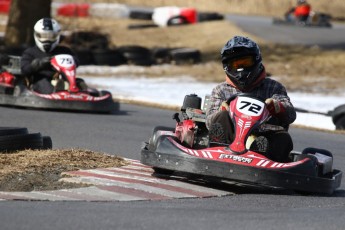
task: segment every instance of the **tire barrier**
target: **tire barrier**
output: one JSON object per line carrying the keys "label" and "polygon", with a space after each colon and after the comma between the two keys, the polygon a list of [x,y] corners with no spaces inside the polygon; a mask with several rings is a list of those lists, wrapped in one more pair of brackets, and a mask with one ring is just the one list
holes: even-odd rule
{"label": "tire barrier", "polygon": [[41,133],[29,133],[27,128],[17,127],[0,127],[0,152],[11,152],[20,150],[31,149],[52,149],[52,142],[51,137],[47,136],[42,136]]}
{"label": "tire barrier", "polygon": [[170,51],[170,53],[173,64],[179,65],[188,64],[195,64],[200,62],[201,60],[201,54],[199,50],[191,48],[178,48]]}
{"label": "tire barrier", "polygon": [[198,15],[198,22],[213,21],[220,20],[224,20],[224,15],[214,12],[199,12]]}
{"label": "tire barrier", "polygon": [[127,60],[121,52],[115,49],[99,49],[92,51],[92,53],[95,66],[96,65],[100,65],[115,66],[122,65],[127,63]]}
{"label": "tire barrier", "polygon": [[128,46],[121,46],[116,49],[126,58],[128,64],[143,66],[149,66],[154,64],[154,59],[153,61],[151,50],[147,48],[141,46],[135,45],[132,45]]}
{"label": "tire barrier", "polygon": [[156,64],[172,64],[179,65],[192,64],[196,64],[201,62],[201,53],[199,50],[192,48],[168,48],[158,47],[152,49],[152,54]]}
{"label": "tire barrier", "polygon": [[131,10],[129,13],[129,18],[132,19],[146,20],[150,20],[152,19],[153,11],[147,10]]}

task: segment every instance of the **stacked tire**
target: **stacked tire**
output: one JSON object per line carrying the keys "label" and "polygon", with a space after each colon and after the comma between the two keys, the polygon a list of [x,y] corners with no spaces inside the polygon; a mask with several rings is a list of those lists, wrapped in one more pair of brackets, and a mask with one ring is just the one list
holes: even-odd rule
{"label": "stacked tire", "polygon": [[41,133],[29,133],[28,128],[16,127],[0,127],[0,152],[11,152],[20,150],[31,149],[52,149],[52,139],[48,136],[42,136]]}
{"label": "stacked tire", "polygon": [[123,55],[127,61],[127,64],[134,65],[145,66],[149,66],[155,64],[154,60],[152,56],[151,50],[145,47],[140,46],[136,45],[130,45],[128,46],[122,46],[117,48],[117,51]]}
{"label": "stacked tire", "polygon": [[111,49],[108,35],[95,32],[78,31],[80,32],[75,32],[70,35],[65,37],[63,41],[66,45],[72,48],[78,57],[81,65],[99,65],[116,66],[125,64],[143,66],[149,66],[157,64],[173,64],[177,65],[194,64],[201,62],[201,54],[199,50],[192,48],[185,47],[173,48],[158,47],[150,49],[139,45],[129,45],[119,46]]}
{"label": "stacked tire", "polygon": [[158,47],[152,49],[152,54],[156,64],[172,64],[179,65],[192,64],[196,64],[201,62],[201,54],[199,50],[192,48],[166,48]]}

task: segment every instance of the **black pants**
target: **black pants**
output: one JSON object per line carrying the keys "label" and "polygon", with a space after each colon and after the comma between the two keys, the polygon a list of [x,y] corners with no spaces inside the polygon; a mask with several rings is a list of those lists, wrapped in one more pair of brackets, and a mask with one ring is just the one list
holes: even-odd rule
{"label": "black pants", "polygon": [[53,93],[54,89],[54,86],[52,85],[50,80],[46,78],[43,78],[37,81],[32,84],[32,89],[36,92],[43,94],[49,94]]}
{"label": "black pants", "polygon": [[[254,151],[258,151],[266,156],[270,159],[279,162],[289,162],[288,156],[293,148],[293,143],[291,137],[287,131],[271,131],[269,132],[261,133],[257,136],[250,149]],[[213,118],[209,130],[209,141],[218,143],[231,144],[234,139],[235,132],[234,131],[234,126],[229,116],[228,111],[219,111]]]}

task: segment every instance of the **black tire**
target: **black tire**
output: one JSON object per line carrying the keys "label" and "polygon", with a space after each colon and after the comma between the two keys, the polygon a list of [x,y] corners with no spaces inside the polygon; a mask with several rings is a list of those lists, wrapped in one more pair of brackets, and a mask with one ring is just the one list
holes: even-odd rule
{"label": "black tire", "polygon": [[26,86],[22,84],[19,84],[14,87],[13,95],[16,97],[20,96],[27,88]]}
{"label": "black tire", "polygon": [[202,12],[198,13],[198,21],[201,22],[208,21],[223,20],[224,18],[225,17],[221,14],[214,12]]}
{"label": "black tire", "polygon": [[100,50],[94,50],[93,52],[93,56],[94,62],[96,65],[100,65],[115,66],[122,65],[126,63],[127,61],[125,57],[124,57],[122,53],[116,50],[108,49],[104,49]]}
{"label": "black tire", "polygon": [[334,123],[336,127],[337,130],[344,130],[345,128],[345,114],[342,115],[344,116],[340,116]]}
{"label": "black tire", "polygon": [[89,49],[83,49],[77,48],[79,49],[73,49],[77,56],[79,60],[79,65],[90,65],[94,64],[93,54],[91,50]]}
{"label": "black tire", "polygon": [[193,64],[200,63],[201,59],[201,54],[199,50],[191,48],[177,48],[170,51],[170,54],[173,61],[176,65],[189,64]]}
{"label": "black tire", "polygon": [[128,25],[127,28],[130,29],[141,29],[150,28],[154,28],[158,27],[157,25],[153,24],[131,24],[133,25]]}
{"label": "black tire", "polygon": [[43,145],[42,149],[52,149],[53,146],[51,137],[49,136],[44,136],[42,137]]}
{"label": "black tire", "polygon": [[40,133],[34,133],[32,134],[11,135],[4,136],[0,136],[0,151],[3,152],[7,152],[19,150],[30,149],[42,149],[43,147],[43,139]]}
{"label": "black tire", "polygon": [[109,46],[109,39],[107,34],[104,34],[96,32],[83,31],[79,31],[77,32],[73,32],[70,36],[66,36],[63,42],[63,43],[71,46],[76,48],[93,50],[94,49],[107,49]]}
{"label": "black tire", "polygon": [[[154,172],[154,176],[158,177],[165,176],[170,176],[176,171],[172,170],[166,169],[161,168],[153,167]],[[157,175],[158,174],[160,175]]]}
{"label": "black tire", "polygon": [[156,47],[151,49],[152,56],[156,64],[166,64],[171,63],[172,59],[170,53],[171,49],[169,48],[160,47]]}
{"label": "black tire", "polygon": [[141,46],[134,45],[130,46],[122,46],[117,49],[127,60],[127,63],[130,64],[144,66],[149,66],[153,64],[154,64],[154,59],[153,61],[151,50]]}
{"label": "black tire", "polygon": [[21,135],[28,134],[28,130],[27,128],[15,127],[0,127],[0,136],[15,135]]}
{"label": "black tire", "polygon": [[145,11],[135,10],[131,10],[129,14],[129,18],[133,19],[148,20],[152,20],[152,18],[153,12],[151,11]]}

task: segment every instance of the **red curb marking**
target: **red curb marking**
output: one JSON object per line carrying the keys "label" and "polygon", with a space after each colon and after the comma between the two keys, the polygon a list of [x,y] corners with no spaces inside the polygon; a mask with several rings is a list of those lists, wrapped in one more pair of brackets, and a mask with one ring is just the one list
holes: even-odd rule
{"label": "red curb marking", "polygon": [[[67,198],[75,199],[80,200],[96,201],[97,200],[111,200],[109,199],[105,199],[105,198],[101,196],[93,195],[86,194],[81,191],[80,192],[68,190],[69,191],[57,190],[55,191],[47,191],[46,195],[47,194],[50,194],[60,196]],[[88,187],[84,188],[87,189],[87,188]],[[80,193],[82,194],[79,194]]]}
{"label": "red curb marking", "polygon": [[75,171],[67,173],[71,175],[76,175],[92,177],[107,179],[117,181],[125,182],[130,183],[134,183],[146,185],[163,189],[187,194],[192,195],[198,197],[204,197],[215,196],[215,194],[210,193],[200,192],[189,189],[187,189],[170,185],[155,183],[147,181],[142,181],[142,180],[126,178],[116,177],[106,175],[102,175],[94,173],[92,173],[84,171]]}
{"label": "red curb marking", "polygon": [[[41,199],[36,198],[32,198],[25,196],[20,195],[4,194],[0,194],[0,199],[11,200],[43,200]],[[43,199],[46,200],[48,199]]]}
{"label": "red curb marking", "polygon": [[[148,175],[141,174],[133,172],[119,170],[117,169],[101,168],[103,169],[96,169],[99,171],[112,172],[121,174],[130,175],[143,177],[148,178],[153,178],[152,176]],[[128,170],[127,168],[126,170]]]}
{"label": "red curb marking", "polygon": [[118,186],[109,186],[97,185],[96,187],[100,189],[113,192],[120,193],[132,196],[148,199],[153,200],[158,200],[169,199],[173,199],[170,197],[166,196],[152,193],[144,191],[131,188],[126,188]]}

